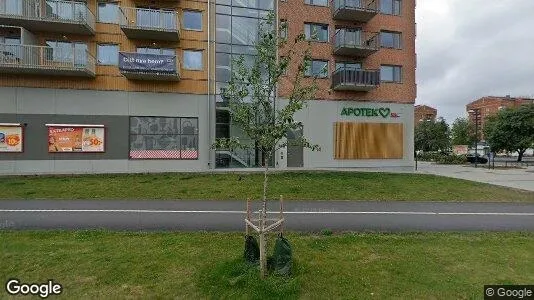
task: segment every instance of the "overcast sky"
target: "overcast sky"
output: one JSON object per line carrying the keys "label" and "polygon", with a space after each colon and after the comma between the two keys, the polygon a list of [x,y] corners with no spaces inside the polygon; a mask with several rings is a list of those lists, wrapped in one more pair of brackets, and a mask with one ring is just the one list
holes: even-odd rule
{"label": "overcast sky", "polygon": [[534,97],[534,0],[417,0],[416,16],[417,28],[417,73],[418,95],[415,104],[425,104],[438,108],[438,115],[443,117],[451,124],[456,117],[465,115],[465,104],[486,95],[505,96],[505,95]]}

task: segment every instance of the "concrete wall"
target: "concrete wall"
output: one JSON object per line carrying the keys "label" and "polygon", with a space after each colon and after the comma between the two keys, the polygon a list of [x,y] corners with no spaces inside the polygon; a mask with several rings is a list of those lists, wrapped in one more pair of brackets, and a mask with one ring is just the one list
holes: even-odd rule
{"label": "concrete wall", "polygon": [[[24,153],[0,153],[0,174],[74,173],[133,172],[165,172],[208,169],[210,151],[208,112],[208,100],[206,95],[195,95],[164,93],[118,92],[79,90],[20,88],[0,88],[0,122],[13,122],[25,124],[25,136]],[[129,160],[129,116],[199,117],[199,160]],[[106,152],[97,154],[67,153],[47,153],[47,132],[46,123],[103,124],[107,129]]]}
{"label": "concrete wall", "polygon": [[[297,114],[296,120],[303,122],[304,130],[304,136],[307,137],[312,144],[318,144],[321,148],[321,152],[313,152],[307,149],[304,150],[304,168],[401,168],[411,170],[414,166],[414,129],[414,108],[412,104],[381,103],[358,101],[336,101],[316,100],[308,102],[308,107]],[[403,159],[373,159],[351,160],[334,160],[334,123],[339,121],[367,122],[376,123],[404,123],[404,155]],[[383,107],[389,107],[391,112],[399,114],[398,118],[367,117],[345,116],[341,116],[341,112],[344,107],[378,108]],[[277,152],[278,166],[286,166],[288,162],[280,160],[281,154]],[[286,157],[286,153],[284,153],[284,160]]]}

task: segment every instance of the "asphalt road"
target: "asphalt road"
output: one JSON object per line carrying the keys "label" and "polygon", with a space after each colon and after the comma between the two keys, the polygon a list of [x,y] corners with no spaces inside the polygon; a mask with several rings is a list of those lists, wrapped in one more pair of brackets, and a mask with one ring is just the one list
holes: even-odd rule
{"label": "asphalt road", "polygon": [[[39,229],[91,229],[102,228],[114,230],[176,230],[239,231],[244,229],[245,203],[241,201],[210,201],[206,200],[192,201],[183,200],[179,201],[131,200],[127,201],[79,200],[0,200],[0,230]],[[285,206],[286,229],[298,231],[319,231],[325,229],[337,231],[472,231],[534,231],[534,204],[522,203],[482,203],[410,202],[306,201],[286,201]],[[271,210],[278,210],[278,201],[272,204]],[[260,203],[256,203],[254,209],[258,208]]]}

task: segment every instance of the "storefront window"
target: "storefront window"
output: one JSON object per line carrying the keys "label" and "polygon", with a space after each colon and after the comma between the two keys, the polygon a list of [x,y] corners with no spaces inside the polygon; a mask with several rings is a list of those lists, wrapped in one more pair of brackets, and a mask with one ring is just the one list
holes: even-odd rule
{"label": "storefront window", "polygon": [[130,158],[135,159],[198,159],[198,118],[153,117],[130,117]]}

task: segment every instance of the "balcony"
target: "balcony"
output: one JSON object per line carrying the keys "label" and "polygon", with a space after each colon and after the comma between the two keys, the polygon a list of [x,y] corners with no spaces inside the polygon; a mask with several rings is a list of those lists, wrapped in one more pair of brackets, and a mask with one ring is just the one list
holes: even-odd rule
{"label": "balcony", "polygon": [[361,57],[366,57],[370,55],[379,50],[379,45],[378,40],[379,34],[377,33],[367,32],[359,30],[343,29],[338,29],[334,37],[334,55],[350,56]]}
{"label": "balcony", "polygon": [[54,32],[85,35],[94,35],[95,31],[95,18],[92,12],[88,8],[85,2],[50,0],[0,0],[0,23],[4,25],[21,26],[31,31],[48,32]]}
{"label": "balcony", "polygon": [[122,7],[120,9],[120,25],[122,30],[127,37],[131,39],[161,40],[166,41],[179,41],[180,35],[177,12],[172,10],[160,10]]}
{"label": "balcony", "polygon": [[119,52],[119,70],[126,78],[134,80],[166,81],[180,81],[179,64],[176,55],[146,54],[127,52]]}
{"label": "balcony", "polygon": [[337,20],[343,20],[359,22],[367,22],[379,13],[378,0],[333,0],[333,18]]}
{"label": "balcony", "polygon": [[380,74],[379,70],[364,70],[358,69],[340,68],[333,73],[332,78],[332,88],[336,91],[360,91],[365,92],[369,91],[378,87],[380,82]]}
{"label": "balcony", "polygon": [[54,48],[46,46],[22,45],[16,45],[0,44],[0,73],[19,74],[48,75],[88,77],[95,77],[95,58],[85,49],[63,48]]}

